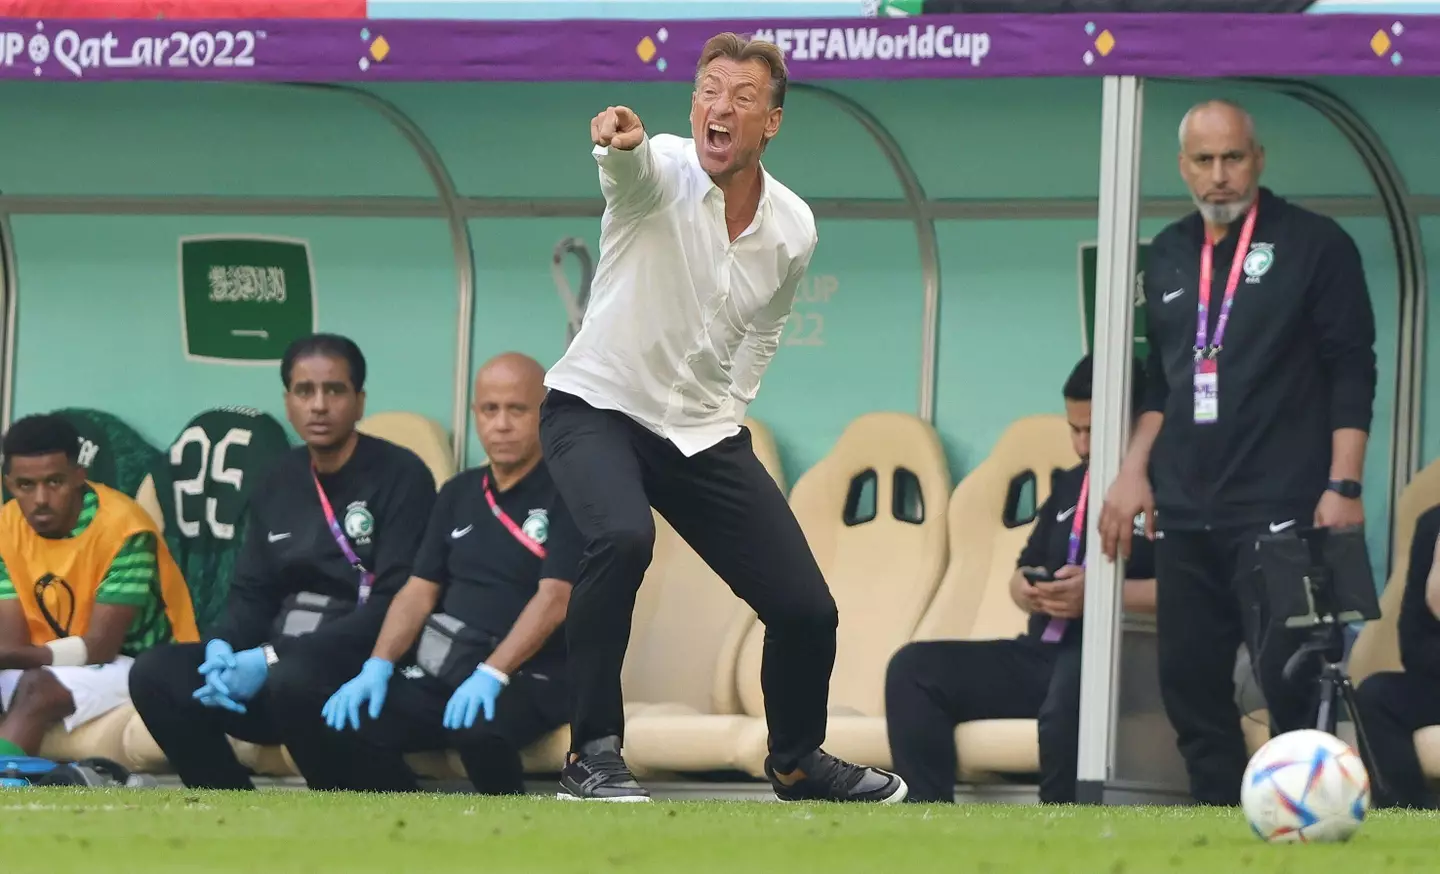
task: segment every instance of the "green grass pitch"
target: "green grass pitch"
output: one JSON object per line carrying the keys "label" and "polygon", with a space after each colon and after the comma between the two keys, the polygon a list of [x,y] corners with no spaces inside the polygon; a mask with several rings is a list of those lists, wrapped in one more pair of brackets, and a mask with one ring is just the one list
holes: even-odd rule
{"label": "green grass pitch", "polygon": [[166,789],[141,790],[18,789],[0,791],[0,872],[113,874],[186,872],[272,874],[455,872],[584,872],[695,874],[744,871],[897,874],[916,872],[1007,872],[1128,874],[1345,871],[1388,872],[1435,870],[1440,817],[1405,813],[1373,814],[1349,844],[1269,846],[1252,836],[1239,811],[1175,807],[1046,808],[1015,805],[919,805],[877,806],[734,801],[621,804],[576,803],[535,796],[499,799],[453,794],[390,796],[279,791],[223,793]]}

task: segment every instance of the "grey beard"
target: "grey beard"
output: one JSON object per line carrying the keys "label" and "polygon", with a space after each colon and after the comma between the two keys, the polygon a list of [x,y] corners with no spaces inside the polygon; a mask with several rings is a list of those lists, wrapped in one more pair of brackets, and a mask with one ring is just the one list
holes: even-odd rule
{"label": "grey beard", "polygon": [[1244,200],[1221,204],[1212,204],[1192,195],[1192,199],[1205,221],[1213,225],[1229,225],[1241,217],[1249,208],[1254,200],[1253,196],[1245,198]]}

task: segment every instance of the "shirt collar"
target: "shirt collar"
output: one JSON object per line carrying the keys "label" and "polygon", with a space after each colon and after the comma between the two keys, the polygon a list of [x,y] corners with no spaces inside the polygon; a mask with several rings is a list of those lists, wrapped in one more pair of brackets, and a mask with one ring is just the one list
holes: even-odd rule
{"label": "shirt collar", "polygon": [[[761,182],[761,191],[754,223],[756,227],[768,217],[772,209],[771,192],[775,181],[768,171],[762,161],[759,166]],[[699,164],[698,157],[692,149],[692,165],[703,190],[702,200],[707,202],[715,198],[723,198],[723,193]]]}

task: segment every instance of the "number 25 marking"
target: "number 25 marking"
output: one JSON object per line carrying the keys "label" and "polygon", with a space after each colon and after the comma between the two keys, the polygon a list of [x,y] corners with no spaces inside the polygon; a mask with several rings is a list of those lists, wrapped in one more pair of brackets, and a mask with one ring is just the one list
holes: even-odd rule
{"label": "number 25 marking", "polygon": [[[242,487],[244,475],[242,469],[226,467],[226,453],[231,446],[248,446],[254,433],[247,429],[232,428],[213,446],[203,427],[193,426],[185,430],[170,450],[170,463],[175,466],[181,464],[187,447],[193,444],[200,446],[200,459],[195,477],[185,480],[176,480],[174,484],[175,510],[176,520],[183,536],[190,538],[200,536],[200,522],[184,519],[184,496],[200,496],[204,494],[207,474],[212,482],[234,486],[237,490]],[[221,540],[234,540],[235,524],[220,522],[217,517],[218,499],[210,496],[205,502],[205,520],[214,538]]]}
{"label": "number 25 marking", "polygon": [[787,324],[786,329],[785,345],[794,346],[824,346],[824,341],[822,337],[823,325],[823,315],[816,312],[795,312]]}

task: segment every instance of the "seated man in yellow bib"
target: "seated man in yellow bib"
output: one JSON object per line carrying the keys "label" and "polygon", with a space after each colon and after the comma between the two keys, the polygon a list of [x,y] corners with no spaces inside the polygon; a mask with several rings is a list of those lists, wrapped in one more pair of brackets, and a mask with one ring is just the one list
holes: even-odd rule
{"label": "seated man in yellow bib", "polygon": [[128,702],[129,667],[136,654],[163,643],[199,641],[189,590],[154,521],[131,497],[101,484],[88,482],[85,468],[79,464],[79,434],[69,422],[57,415],[36,415],[17,420],[4,437],[1,467],[12,499],[0,509],[0,739],[0,756],[38,755],[44,734],[62,722],[68,732]]}

